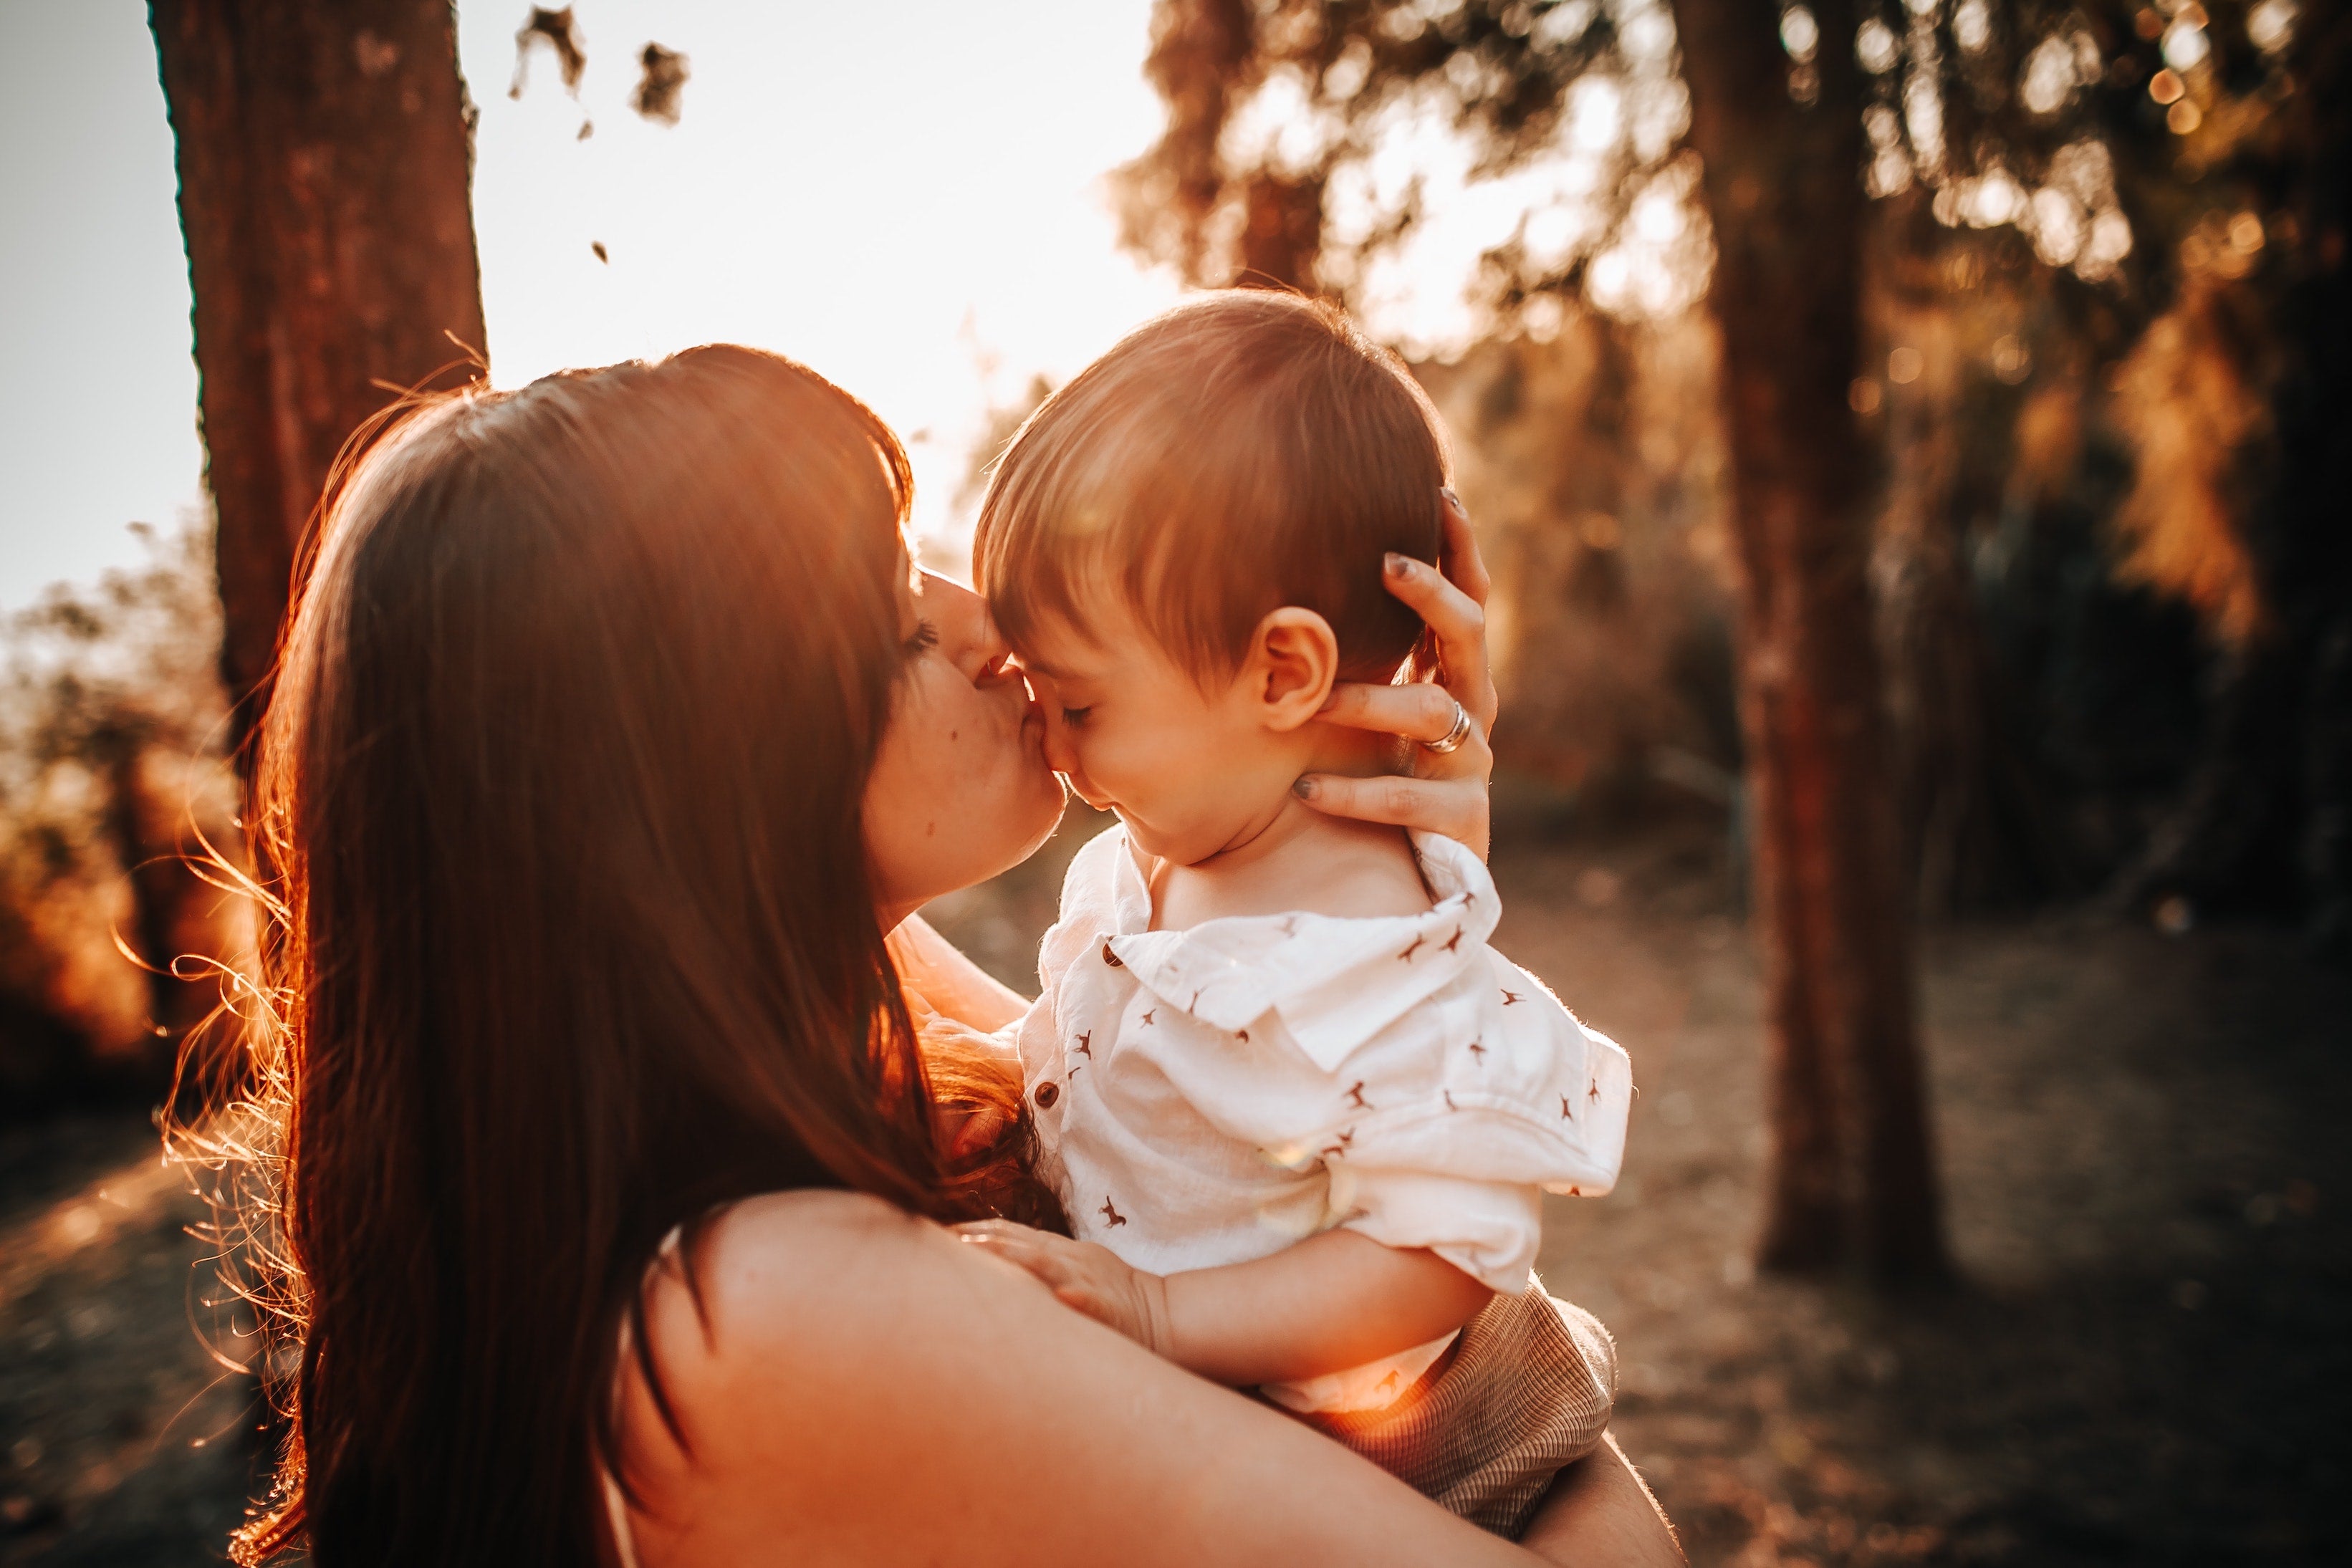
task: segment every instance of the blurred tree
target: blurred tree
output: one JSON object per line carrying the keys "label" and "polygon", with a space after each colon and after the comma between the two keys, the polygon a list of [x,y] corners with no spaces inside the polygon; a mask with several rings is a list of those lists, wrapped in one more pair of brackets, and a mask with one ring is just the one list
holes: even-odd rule
{"label": "blurred tree", "polygon": [[480,377],[484,329],[469,200],[473,109],[458,72],[449,0],[151,0],[151,21],[176,141],[180,213],[189,256],[208,484],[217,513],[223,679],[235,704],[238,741],[259,713],[292,577],[338,453],[401,392]]}
{"label": "blurred tree", "polygon": [[[1858,1221],[1860,1254],[1883,1278],[1935,1278],[1946,1262],[1916,1034],[1911,946],[1870,591],[1864,455],[1849,395],[1858,352],[1863,204],[1858,72],[1850,57],[1829,54],[1802,99],[1788,90],[1775,11],[1746,0],[1677,0],[1696,146],[1719,248],[1710,300],[1724,340],[1724,394],[1732,444],[1741,612],[1740,685],[1755,836],[1756,898],[1766,937],[1774,1151],[1761,1262],[1802,1270],[1841,1262]],[[1833,36],[1852,26],[1843,5],[1824,0]]]}
{"label": "blurred tree", "polygon": [[[152,559],[142,570],[110,572],[94,589],[53,588],[36,606],[0,619],[0,1104],[9,1113],[39,1109],[61,1096],[107,1088],[154,1094],[169,1082],[185,1037],[224,1000],[223,971],[243,971],[250,940],[247,901],[222,895],[203,859],[239,857],[233,777],[219,748],[226,715],[215,671],[221,619],[208,532],[191,528],[166,538],[146,535]],[[200,1077],[209,1068],[205,1039],[187,1066]]]}
{"label": "blurred tree", "polygon": [[[1868,77],[1866,184],[1886,202],[1883,264],[1907,319],[1895,336],[1943,336],[1969,375],[1938,414],[1943,431],[1981,444],[1977,468],[2010,471],[2006,493],[1968,502],[1963,473],[1942,488],[1947,513],[1913,529],[1930,553],[1975,556],[1978,599],[2002,619],[2026,710],[2008,725],[2073,801],[2074,822],[2061,854],[2115,876],[2118,901],[2228,904],[2302,910],[2323,944],[2352,938],[2352,549],[2337,519],[2352,442],[2352,347],[2343,267],[2352,128],[2352,12],[2294,0],[1958,0],[1948,5],[1874,2],[1851,36]],[[2186,606],[2201,632],[2202,660],[2180,658],[2160,605]],[[1919,394],[1888,383],[1891,462],[1903,464],[1898,403]],[[1790,47],[1792,92],[1813,68]],[[2149,737],[2183,731],[2172,753]]]}

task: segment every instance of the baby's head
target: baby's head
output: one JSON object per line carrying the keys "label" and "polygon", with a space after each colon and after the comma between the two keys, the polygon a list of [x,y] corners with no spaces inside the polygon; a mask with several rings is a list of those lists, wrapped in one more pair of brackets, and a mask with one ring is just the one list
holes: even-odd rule
{"label": "baby's head", "polygon": [[1399,362],[1362,336],[1337,308],[1286,294],[1234,290],[1186,304],[1139,328],[1045,402],[1005,452],[982,507],[975,547],[976,575],[1002,629],[1031,672],[1048,716],[1048,756],[1090,804],[1117,809],[1145,852],[1190,864],[1214,855],[1265,823],[1300,771],[1351,754],[1350,737],[1315,716],[1337,680],[1388,681],[1415,646],[1422,623],[1382,587],[1388,552],[1436,560],[1447,463],[1435,412]]}

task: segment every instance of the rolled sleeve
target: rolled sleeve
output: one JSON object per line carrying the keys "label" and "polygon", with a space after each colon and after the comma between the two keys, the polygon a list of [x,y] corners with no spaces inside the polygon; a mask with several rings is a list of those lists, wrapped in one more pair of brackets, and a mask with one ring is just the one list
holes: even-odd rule
{"label": "rolled sleeve", "polygon": [[1332,1166],[1332,1207],[1344,1216],[1340,1225],[1395,1249],[1427,1249],[1497,1292],[1515,1293],[1528,1290],[1542,1232],[1541,1195],[1537,1187],[1472,1180],[1416,1170],[1371,1167],[1352,1161]]}

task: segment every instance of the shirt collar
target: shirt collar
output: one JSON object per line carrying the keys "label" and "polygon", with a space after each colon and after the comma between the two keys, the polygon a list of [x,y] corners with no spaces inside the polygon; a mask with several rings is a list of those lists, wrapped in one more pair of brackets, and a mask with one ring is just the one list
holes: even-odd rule
{"label": "shirt collar", "polygon": [[1162,1002],[1223,1031],[1239,1031],[1273,1009],[1302,1049],[1328,1071],[1365,1041],[1444,986],[1474,961],[1499,919],[1499,900],[1486,865],[1464,845],[1436,834],[1412,833],[1413,851],[1437,904],[1419,915],[1353,918],[1302,913],[1217,919],[1183,931],[1150,931],[1150,895],[1121,830],[1113,861],[1110,912],[1118,928],[1105,941],[1137,980]]}

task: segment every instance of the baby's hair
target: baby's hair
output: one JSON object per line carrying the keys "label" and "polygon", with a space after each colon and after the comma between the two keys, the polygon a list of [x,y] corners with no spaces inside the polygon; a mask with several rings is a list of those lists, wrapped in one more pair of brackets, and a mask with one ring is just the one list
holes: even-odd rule
{"label": "baby's hair", "polygon": [[1416,645],[1423,623],[1381,585],[1387,551],[1436,561],[1447,464],[1439,419],[1426,396],[1395,357],[1369,340],[1338,307],[1284,293],[1237,290],[1214,293],[1174,308],[1138,329],[1044,402],[1004,452],[982,507],[974,549],[976,576],[1003,632],[1016,649],[1055,620],[1084,636],[1102,635],[1079,609],[1085,592],[1117,591],[1160,646],[1199,679],[1232,674],[1263,616],[1283,605],[1312,609],[1333,627],[1345,678],[1387,680]]}

